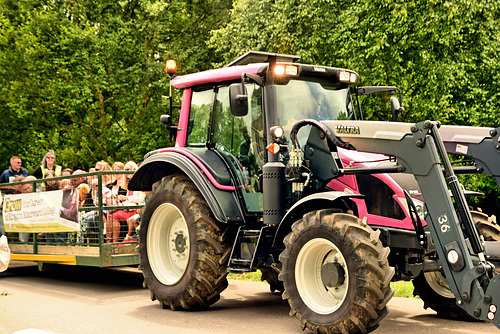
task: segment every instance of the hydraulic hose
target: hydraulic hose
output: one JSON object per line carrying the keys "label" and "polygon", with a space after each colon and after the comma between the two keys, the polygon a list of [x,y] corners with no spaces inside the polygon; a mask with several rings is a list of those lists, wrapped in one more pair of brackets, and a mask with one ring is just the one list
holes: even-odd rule
{"label": "hydraulic hose", "polygon": [[329,143],[342,148],[352,150],[356,149],[349,143],[344,142],[339,138],[325,125],[319,121],[314,119],[304,119],[296,122],[293,126],[290,133],[290,138],[293,144],[298,148],[300,148],[297,138],[297,133],[303,126],[310,125],[314,126],[321,130],[325,135]]}

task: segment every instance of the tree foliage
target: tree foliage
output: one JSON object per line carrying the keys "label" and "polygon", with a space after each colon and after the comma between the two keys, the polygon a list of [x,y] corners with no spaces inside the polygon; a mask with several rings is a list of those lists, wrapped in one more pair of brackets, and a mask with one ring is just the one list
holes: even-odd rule
{"label": "tree foliage", "polygon": [[210,29],[220,24],[230,6],[229,1],[149,1],[143,0],[121,1],[67,0],[45,1],[28,1],[0,0],[0,80],[2,117],[0,121],[2,145],[0,156],[7,168],[9,156],[19,153],[33,170],[49,148],[56,151],[58,163],[68,167],[88,168],[101,158],[110,162],[132,160],[140,161],[145,152],[173,144],[159,122],[159,115],[167,113],[168,101],[161,98],[168,93],[169,78],[163,71],[165,58],[176,57],[184,71],[207,69],[215,58],[205,45]]}
{"label": "tree foliage", "polygon": [[[213,32],[209,44],[226,58],[233,58],[251,49],[300,55],[303,62],[331,66],[350,68],[359,72],[364,85],[396,85],[403,90],[406,109],[403,120],[412,121],[434,119],[451,124],[464,124],[497,126],[500,101],[497,99],[499,90],[499,64],[496,51],[500,48],[500,29],[497,23],[500,12],[500,3],[496,1],[473,1],[469,0],[447,1],[437,0],[397,1],[389,2],[381,0],[368,1],[318,0],[269,0],[257,1],[244,0],[235,2],[229,24]],[[382,119],[388,118],[378,103],[369,106],[368,111],[369,118]]]}
{"label": "tree foliage", "polygon": [[[165,59],[176,58],[181,74],[204,70],[224,64],[250,50],[256,50],[301,55],[302,62],[353,69],[361,75],[363,85],[394,85],[402,88],[405,111],[402,120],[414,122],[431,119],[447,124],[499,127],[500,60],[497,52],[500,48],[500,2],[493,0],[415,0],[411,1],[321,0],[206,0],[123,0],[119,1],[103,0],[0,0],[0,141],[0,162],[6,169],[10,155],[21,155],[31,171],[36,167],[47,150],[54,149],[59,163],[67,167],[87,168],[99,160],[140,160],[147,151],[171,145],[170,137],[158,121],[161,114],[168,112],[168,102],[161,95],[168,95],[169,78],[163,71]],[[389,119],[387,96],[374,96],[363,99],[365,114],[370,119]],[[466,179],[466,183],[489,192],[494,188],[491,181]],[[176,95],[176,104],[180,103],[180,95]]]}
{"label": "tree foliage", "polygon": [[[323,0],[265,0],[259,1],[241,0],[234,3],[230,20],[223,28],[213,31],[209,45],[226,58],[233,58],[249,50],[256,50],[300,55],[305,63],[348,68],[357,71],[361,76],[363,85],[393,85],[402,88],[405,111],[402,116],[403,121],[419,122],[427,119],[438,120],[444,124],[500,127],[500,60],[497,52],[500,48],[500,2],[493,0],[476,1],[468,0],[447,1],[443,0],[386,1],[380,0],[365,1]],[[374,120],[390,120],[390,108],[387,96],[364,97],[362,101],[366,118]],[[469,177],[462,179],[466,187],[485,192],[490,199],[499,197],[493,178]]]}

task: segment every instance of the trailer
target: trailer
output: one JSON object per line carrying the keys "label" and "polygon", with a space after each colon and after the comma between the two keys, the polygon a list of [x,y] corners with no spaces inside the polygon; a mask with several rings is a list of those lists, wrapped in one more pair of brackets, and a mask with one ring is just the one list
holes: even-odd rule
{"label": "trailer", "polygon": [[[143,205],[123,205],[107,206],[103,197],[95,196],[96,192],[102,194],[106,178],[112,175],[129,174],[134,172],[105,172],[101,171],[73,176],[66,176],[5,184],[0,184],[3,189],[3,204],[2,219],[11,252],[11,260],[18,261],[32,261],[37,263],[40,271],[56,265],[70,265],[100,267],[135,266],[139,265],[138,243],[137,238],[123,240],[128,228],[127,223],[112,221],[112,213],[117,210],[137,211],[141,209]],[[72,185],[77,178],[96,179],[94,189],[86,182],[75,187],[71,187],[68,192],[78,192],[79,201],[77,218],[66,226],[60,225],[57,215],[53,212],[63,208],[60,201],[63,191],[42,191],[41,184],[56,181],[68,179]],[[105,224],[114,224],[120,224],[120,242],[110,242],[106,238]],[[6,194],[4,189],[28,184],[32,190],[27,193],[17,194]],[[14,202],[19,203],[17,207],[11,207]],[[85,200],[81,197],[87,191]],[[92,190],[96,201],[92,200]],[[36,217],[28,221],[28,217]]]}

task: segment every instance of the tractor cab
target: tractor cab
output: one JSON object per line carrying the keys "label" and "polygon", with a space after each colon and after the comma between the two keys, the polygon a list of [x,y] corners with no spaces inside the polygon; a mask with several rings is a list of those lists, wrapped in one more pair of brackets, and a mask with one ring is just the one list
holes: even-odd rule
{"label": "tractor cab", "polygon": [[[277,161],[288,162],[291,145],[289,136],[292,125],[303,119],[326,120],[339,120],[358,119],[352,96],[353,88],[359,81],[358,73],[344,69],[295,63],[300,57],[259,52],[249,52],[222,68],[208,71],[175,77],[172,81],[172,87],[184,89],[183,105],[180,112],[179,124],[176,128],[176,146],[193,150],[202,149],[212,150],[226,162],[230,169],[236,187],[240,192],[246,212],[260,214],[263,210],[262,182],[261,178],[264,165],[268,162]],[[277,147],[271,128],[281,128],[283,132]],[[305,128],[298,134],[300,142],[305,142],[310,128]],[[294,203],[288,202],[287,207]],[[184,101],[190,101],[189,106]]]}

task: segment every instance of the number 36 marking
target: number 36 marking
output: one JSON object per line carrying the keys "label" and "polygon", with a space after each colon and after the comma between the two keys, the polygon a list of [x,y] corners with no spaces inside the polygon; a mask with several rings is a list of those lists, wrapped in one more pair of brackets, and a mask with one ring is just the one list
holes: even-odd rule
{"label": "number 36 marking", "polygon": [[448,232],[451,228],[451,227],[448,223],[447,225],[448,219],[448,218],[446,214],[444,214],[439,217],[438,216],[438,221],[441,226],[441,231],[444,233]]}

